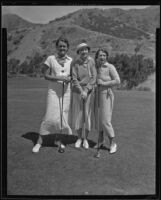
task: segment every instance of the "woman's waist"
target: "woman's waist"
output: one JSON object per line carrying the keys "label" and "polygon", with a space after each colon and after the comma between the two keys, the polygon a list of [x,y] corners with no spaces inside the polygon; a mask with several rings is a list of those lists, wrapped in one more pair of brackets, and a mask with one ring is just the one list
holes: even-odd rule
{"label": "woman's waist", "polygon": [[102,93],[111,93],[112,91],[111,87],[109,87],[99,86],[99,92]]}
{"label": "woman's waist", "polygon": [[63,81],[57,81],[53,82],[49,81],[48,88],[49,89],[55,90],[59,90],[63,88],[64,86],[64,89],[69,90],[70,90],[71,86],[71,85],[70,81],[69,83],[64,83],[63,85]]}

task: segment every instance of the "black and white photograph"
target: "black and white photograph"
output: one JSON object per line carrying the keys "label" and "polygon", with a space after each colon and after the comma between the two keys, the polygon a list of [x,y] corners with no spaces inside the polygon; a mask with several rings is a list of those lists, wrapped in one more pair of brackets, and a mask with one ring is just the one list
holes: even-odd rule
{"label": "black and white photograph", "polygon": [[4,132],[6,139],[6,195],[14,197],[25,196],[82,196],[86,197],[109,196],[147,195],[155,196],[157,189],[157,155],[156,108],[157,46],[157,34],[160,29],[160,4],[156,5],[20,5],[2,5],[2,38],[3,42],[2,55],[6,50],[7,112],[6,132]]}

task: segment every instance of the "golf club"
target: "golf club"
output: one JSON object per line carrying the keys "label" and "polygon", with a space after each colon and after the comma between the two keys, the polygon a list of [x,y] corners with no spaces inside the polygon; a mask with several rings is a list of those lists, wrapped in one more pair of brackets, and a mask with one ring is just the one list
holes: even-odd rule
{"label": "golf club", "polygon": [[[61,113],[61,127],[60,134],[62,134],[62,130],[63,120],[62,122],[63,118],[63,107],[64,93],[64,84],[65,84],[63,80],[62,89],[62,100]],[[60,153],[64,153],[64,149],[62,148],[61,147],[61,143],[59,140],[59,145],[58,152]]]}
{"label": "golf club", "polygon": [[98,109],[97,116],[98,130],[98,140],[97,145],[98,143],[97,149],[97,153],[94,157],[96,158],[100,158],[100,152],[99,139],[99,102],[100,104],[99,99],[99,87],[100,87],[98,84],[97,91],[97,107]]}
{"label": "golf club", "polygon": [[83,99],[83,125],[82,130],[83,134],[82,135],[84,139],[85,137],[85,99]]}

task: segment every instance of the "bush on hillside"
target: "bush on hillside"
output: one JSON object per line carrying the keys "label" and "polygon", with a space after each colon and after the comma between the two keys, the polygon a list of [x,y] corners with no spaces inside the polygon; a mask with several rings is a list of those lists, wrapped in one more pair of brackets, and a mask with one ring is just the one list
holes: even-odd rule
{"label": "bush on hillside", "polygon": [[19,62],[21,62],[17,59],[13,58],[11,58],[8,63],[7,68],[7,72],[12,73],[10,74],[15,74],[19,73]]}
{"label": "bush on hillside", "polygon": [[137,55],[129,56],[126,54],[118,54],[114,57],[109,58],[109,62],[113,64],[116,68],[117,69],[123,83],[125,80],[127,83],[126,87],[128,88],[126,89],[130,89],[134,87],[138,86],[139,83],[141,83],[147,79],[147,77],[155,71],[155,66],[154,68],[153,60],[148,58],[144,58],[144,56],[142,55]]}
{"label": "bush on hillside", "polygon": [[[117,89],[131,89],[136,87],[141,83],[145,81],[151,73],[152,74],[155,70],[155,66],[154,68],[153,60],[149,58],[146,58],[142,55],[134,55],[130,56],[126,54],[117,54],[113,57],[110,57],[109,60],[110,63],[114,64],[120,76],[121,80],[121,85],[118,86]],[[29,57],[21,64],[19,66],[19,60],[14,59],[10,59],[8,63],[8,72],[18,74],[16,73],[26,74],[34,76],[41,75],[44,73],[44,69],[42,64],[44,60],[48,57],[44,54],[45,55],[41,55],[37,52],[33,58]]]}

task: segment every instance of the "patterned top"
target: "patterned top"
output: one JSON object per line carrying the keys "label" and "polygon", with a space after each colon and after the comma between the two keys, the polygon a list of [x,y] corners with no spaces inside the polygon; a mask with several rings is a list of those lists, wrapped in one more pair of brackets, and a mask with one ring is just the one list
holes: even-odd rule
{"label": "patterned top", "polygon": [[[107,62],[105,63],[100,67],[99,67],[97,71],[98,71],[98,78],[101,79],[106,82],[112,80],[120,82],[120,78],[118,72],[117,72],[115,67],[113,67],[115,66]],[[101,86],[100,88],[101,92],[106,92],[108,90],[109,86],[105,87],[107,86]]]}
{"label": "patterned top", "polygon": [[73,88],[73,92],[80,93],[81,93],[83,89],[88,89],[86,90],[91,91],[96,81],[96,77],[97,73],[95,68],[95,64],[94,59],[89,56],[87,60],[85,62],[79,58],[80,59],[75,60],[72,64],[72,78]]}

